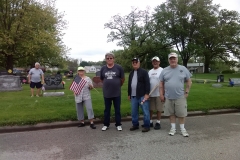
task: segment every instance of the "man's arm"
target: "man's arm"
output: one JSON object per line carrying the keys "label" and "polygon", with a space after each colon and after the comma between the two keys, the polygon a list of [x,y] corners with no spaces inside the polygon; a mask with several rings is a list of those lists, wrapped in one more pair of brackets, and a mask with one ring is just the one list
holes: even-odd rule
{"label": "man's arm", "polygon": [[30,70],[27,77],[28,77],[28,83],[30,83],[31,79],[31,70]]}
{"label": "man's arm", "polygon": [[163,103],[165,101],[164,94],[165,91],[164,86],[164,82],[162,81],[160,81],[160,88],[159,86],[160,94],[160,98]]}
{"label": "man's arm", "polygon": [[186,85],[185,94],[188,94],[190,90],[192,83],[191,78],[190,78],[186,81]]}
{"label": "man's arm", "polygon": [[124,84],[125,78],[122,78],[121,81],[121,86]]}
{"label": "man's arm", "polygon": [[31,77],[30,73],[29,75],[28,73],[28,83],[30,83]]}
{"label": "man's arm", "polygon": [[44,74],[41,75],[42,79],[42,83],[44,83]]}

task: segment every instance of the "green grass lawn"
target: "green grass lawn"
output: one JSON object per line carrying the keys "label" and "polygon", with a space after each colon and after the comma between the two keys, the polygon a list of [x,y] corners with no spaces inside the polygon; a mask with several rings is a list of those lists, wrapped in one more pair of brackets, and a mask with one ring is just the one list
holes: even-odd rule
{"label": "green grass lawn", "polygon": [[[66,121],[69,120],[77,120],[76,113],[74,98],[72,91],[68,90],[71,80],[65,80],[66,84],[64,89],[65,95],[62,97],[30,97],[30,90],[29,85],[23,85],[23,90],[15,92],[0,92],[1,101],[0,106],[0,126],[13,125],[19,125],[34,124],[42,122]],[[227,87],[227,83],[223,83],[223,88],[213,88],[211,83],[204,84],[200,83],[194,83],[194,80],[192,86],[189,96],[188,101],[188,111],[194,111],[199,110],[206,111],[211,109],[234,108],[240,108],[240,87]],[[103,116],[104,105],[103,100],[102,89],[98,88],[99,93],[94,90],[91,91],[93,105],[95,117],[102,118]],[[122,88],[122,103],[121,107],[122,117],[130,115],[130,103],[127,99],[127,78],[128,74],[126,74],[126,80]],[[226,77],[240,77],[240,75],[235,74],[233,75],[226,75]],[[208,79],[213,78],[217,76],[208,74],[206,77]],[[90,77],[94,77],[94,74],[91,74]],[[112,108],[112,110],[112,116],[114,113]],[[203,79],[205,74],[202,74]]]}

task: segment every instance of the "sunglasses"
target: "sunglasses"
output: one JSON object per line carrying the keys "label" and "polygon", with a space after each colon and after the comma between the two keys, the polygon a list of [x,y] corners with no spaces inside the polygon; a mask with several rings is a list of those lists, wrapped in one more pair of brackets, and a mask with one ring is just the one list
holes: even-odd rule
{"label": "sunglasses", "polygon": [[105,58],[108,60],[112,60],[114,58]]}
{"label": "sunglasses", "polygon": [[132,61],[132,64],[137,64],[139,62],[137,61]]}

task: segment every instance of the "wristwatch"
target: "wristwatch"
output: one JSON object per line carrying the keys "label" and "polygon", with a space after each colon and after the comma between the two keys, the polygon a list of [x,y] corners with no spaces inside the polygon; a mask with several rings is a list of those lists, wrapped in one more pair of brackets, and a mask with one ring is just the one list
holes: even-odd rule
{"label": "wristwatch", "polygon": [[188,92],[185,92],[185,94],[188,94]]}

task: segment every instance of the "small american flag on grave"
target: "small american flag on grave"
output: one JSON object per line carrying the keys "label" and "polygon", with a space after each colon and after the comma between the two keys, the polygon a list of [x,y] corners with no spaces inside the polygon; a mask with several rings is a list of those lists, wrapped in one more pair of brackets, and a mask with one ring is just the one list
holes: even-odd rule
{"label": "small american flag on grave", "polygon": [[82,90],[84,86],[87,82],[86,80],[78,76],[76,76],[73,81],[71,85],[70,86],[70,90],[71,90],[77,95],[78,93],[79,95]]}

